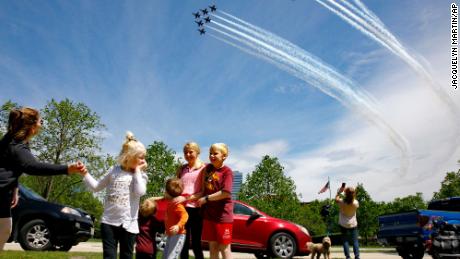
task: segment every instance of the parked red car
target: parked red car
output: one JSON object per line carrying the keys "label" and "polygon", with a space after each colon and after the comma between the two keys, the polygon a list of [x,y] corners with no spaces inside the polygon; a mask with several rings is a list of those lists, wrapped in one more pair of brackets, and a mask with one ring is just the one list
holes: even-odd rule
{"label": "parked red car", "polygon": [[[310,252],[306,246],[306,243],[312,240],[310,235],[306,228],[297,224],[284,220],[272,217],[240,201],[234,201],[234,209],[233,238],[231,248],[233,252],[237,252],[254,253],[257,258],[271,257],[280,258],[289,258],[296,256],[308,255]],[[156,235],[156,240],[158,249],[163,250],[166,240],[163,229]],[[162,222],[164,217],[166,202],[158,201],[157,219]],[[203,246],[207,248],[207,243],[203,241]]]}

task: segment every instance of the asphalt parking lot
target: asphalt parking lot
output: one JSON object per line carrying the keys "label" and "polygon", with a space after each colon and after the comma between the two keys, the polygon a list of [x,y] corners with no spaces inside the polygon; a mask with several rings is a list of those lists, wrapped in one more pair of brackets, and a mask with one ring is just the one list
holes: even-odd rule
{"label": "asphalt parking lot", "polygon": [[[402,257],[399,257],[394,249],[383,249],[383,252],[374,252],[364,248],[365,249],[361,249],[361,259],[398,259]],[[72,252],[102,252],[102,243],[98,242],[83,242],[69,250]],[[331,258],[336,259],[340,259],[345,258],[342,251],[342,247],[334,246],[331,252]],[[244,253],[238,253],[234,252],[233,255],[233,259],[253,259],[256,257],[252,254]],[[18,243],[6,243],[5,246],[5,250],[23,250]],[[208,251],[205,251],[205,257],[209,259],[209,255]],[[309,256],[303,258],[310,258]],[[190,255],[193,255],[192,251]]]}

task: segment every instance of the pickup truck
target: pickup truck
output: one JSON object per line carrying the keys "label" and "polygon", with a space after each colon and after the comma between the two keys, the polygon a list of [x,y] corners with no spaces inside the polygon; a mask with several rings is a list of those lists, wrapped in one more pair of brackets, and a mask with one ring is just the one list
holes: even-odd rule
{"label": "pickup truck", "polygon": [[434,223],[433,232],[431,236],[431,244],[430,253],[434,259],[455,258],[460,258],[460,221],[455,221],[453,220],[448,222],[440,220],[442,221],[435,221]]}
{"label": "pickup truck", "polygon": [[418,209],[405,212],[382,215],[378,217],[379,224],[378,241],[385,245],[395,246],[398,253],[402,258],[422,259],[426,251],[431,254],[432,235],[434,222],[441,221],[448,223],[451,222],[458,222],[460,219],[460,197],[452,197],[445,199],[435,200],[429,203],[427,210],[422,209]]}

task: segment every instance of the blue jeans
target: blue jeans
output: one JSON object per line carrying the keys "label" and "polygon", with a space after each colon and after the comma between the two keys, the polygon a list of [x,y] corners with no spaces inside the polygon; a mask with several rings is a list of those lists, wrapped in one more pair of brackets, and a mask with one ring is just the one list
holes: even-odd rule
{"label": "blue jeans", "polygon": [[175,234],[177,235],[168,236],[167,239],[166,245],[163,252],[163,259],[177,259],[179,258],[184,244],[185,238],[185,234]]}
{"label": "blue jeans", "polygon": [[360,258],[359,253],[358,232],[358,231],[357,227],[351,228],[345,228],[341,226],[341,229],[343,244],[344,253],[347,259],[350,259],[349,244],[351,242],[353,246],[353,250],[355,259],[359,259]]}

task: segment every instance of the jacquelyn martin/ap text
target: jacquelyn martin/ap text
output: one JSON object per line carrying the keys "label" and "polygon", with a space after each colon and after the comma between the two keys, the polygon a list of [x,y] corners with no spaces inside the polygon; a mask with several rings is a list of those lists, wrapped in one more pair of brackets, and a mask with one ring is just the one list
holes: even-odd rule
{"label": "jacquelyn martin/ap text", "polygon": [[452,3],[451,6],[451,77],[452,87],[457,90],[458,84],[458,6],[456,3]]}

